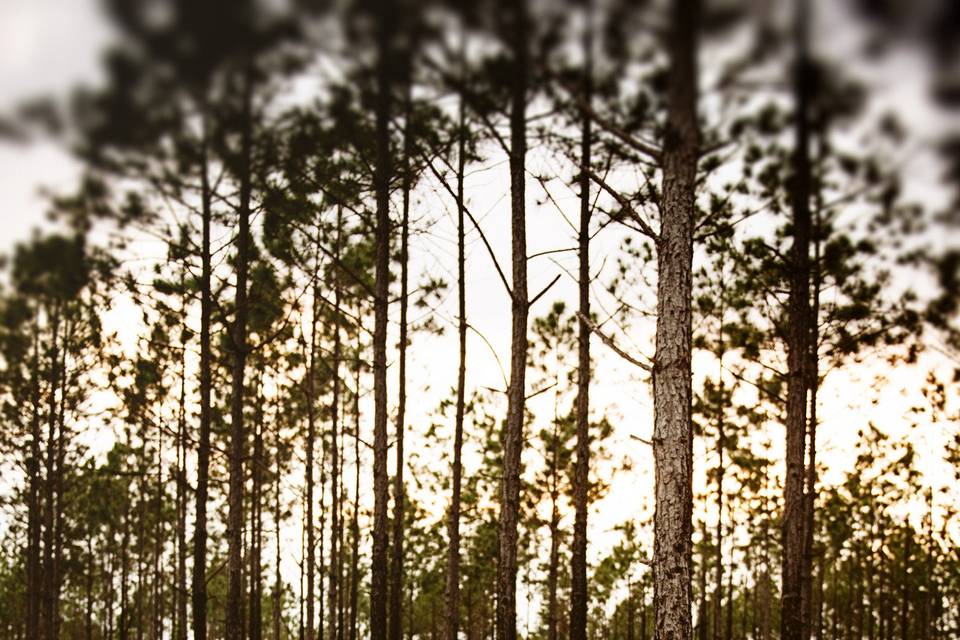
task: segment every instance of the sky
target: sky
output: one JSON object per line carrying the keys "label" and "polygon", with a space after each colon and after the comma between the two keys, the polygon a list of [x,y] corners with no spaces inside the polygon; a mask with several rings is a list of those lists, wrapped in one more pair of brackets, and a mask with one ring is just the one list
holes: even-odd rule
{"label": "sky", "polygon": [[[65,94],[71,86],[99,80],[99,56],[111,35],[93,0],[6,0],[0,4],[0,115],[36,95]],[[607,497],[597,506],[591,525],[595,534],[594,557],[615,539],[611,531],[625,516],[651,512],[652,464],[650,450],[630,436],[651,437],[652,406],[647,376],[609,352],[603,344],[593,342],[593,351],[598,361],[598,379],[605,383],[592,392],[593,406],[604,409],[618,430],[610,447],[633,463],[633,471],[619,475]],[[821,394],[821,458],[830,470],[826,479],[835,481],[850,465],[857,430],[869,420],[893,435],[907,432],[906,411],[920,400],[917,390],[924,377],[923,368],[900,366],[890,369],[881,358],[869,355],[861,368],[829,374]],[[927,80],[918,52],[904,49],[888,57],[883,63],[856,70],[877,91],[873,109],[896,111],[913,129],[918,151],[910,154],[908,193],[929,202],[943,197],[938,188],[938,168],[925,144],[956,123],[955,117],[938,111],[924,98]],[[40,188],[67,191],[75,184],[80,169],[65,151],[48,142],[26,145],[0,143],[0,250],[4,254],[42,223],[45,207]],[[471,234],[469,245],[468,317],[498,352],[495,358],[486,342],[472,333],[469,339],[470,386],[504,388],[499,363],[509,362],[509,303],[477,234]],[[448,392],[453,376],[454,331],[438,338],[416,337],[410,352],[411,396],[419,398],[410,412],[411,430],[423,432],[428,425],[428,414]],[[509,258],[509,225],[506,166],[474,167],[468,182],[469,203],[504,265]],[[529,254],[574,244],[573,236],[552,202],[545,202],[541,191],[531,184],[529,194]],[[537,292],[559,273],[561,280],[532,312],[531,317],[545,313],[553,299],[575,300],[575,284],[565,271],[575,271],[573,254],[538,258],[530,263],[530,292]],[[448,269],[456,249],[452,216],[441,214],[429,233],[414,240],[422,270]],[[948,470],[939,458],[945,431],[934,428],[915,434],[924,470],[933,479],[944,479]],[[831,54],[843,59],[852,53],[857,40],[837,32],[843,21],[832,20],[830,3],[821,3],[818,39],[831,47]],[[615,252],[620,236],[610,236],[595,241],[591,258],[596,265]],[[452,214],[450,199],[424,193],[419,205],[436,215],[443,207]],[[575,193],[560,186],[553,194],[557,206],[575,212]],[[649,335],[639,332],[622,346],[652,355]],[[701,478],[707,464],[713,464],[711,455],[698,450],[695,465]],[[535,411],[548,412],[551,400],[548,393],[531,403]],[[533,150],[529,156],[532,167],[548,161]],[[448,378],[435,375],[439,362],[452,373]],[[773,451],[781,456],[782,444],[773,431]],[[888,381],[875,389],[876,375],[882,371]]]}

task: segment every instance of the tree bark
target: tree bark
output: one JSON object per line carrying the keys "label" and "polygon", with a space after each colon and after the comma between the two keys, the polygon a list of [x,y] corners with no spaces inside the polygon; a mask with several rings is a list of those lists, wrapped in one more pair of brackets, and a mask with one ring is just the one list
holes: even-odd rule
{"label": "tree bark", "polygon": [[389,195],[392,166],[389,124],[391,112],[392,75],[391,70],[391,37],[393,9],[391,0],[379,2],[376,28],[377,46],[375,127],[376,158],[373,179],[376,199],[374,327],[373,350],[374,391],[373,478],[374,504],[371,568],[370,617],[370,640],[387,640],[388,557],[388,509],[389,489],[387,469],[388,442],[387,425],[388,418],[387,371],[387,333],[389,309],[390,255],[390,238]]}
{"label": "tree bark", "polygon": [[354,492],[352,509],[351,532],[350,604],[349,640],[357,640],[358,634],[359,540],[360,536],[359,525],[359,497],[361,460],[360,455],[360,412],[359,401],[361,389],[360,384],[360,374],[361,366],[360,362],[361,346],[360,331],[358,327],[356,350],[355,389],[353,396],[354,440]]}
{"label": "tree bark", "polygon": [[790,259],[790,288],[788,306],[789,325],[787,338],[788,362],[786,435],[786,475],[784,493],[782,581],[781,609],[781,640],[801,640],[805,625],[802,602],[802,578],[804,539],[804,466],[807,419],[808,366],[810,333],[809,307],[810,285],[809,250],[811,219],[810,200],[811,171],[809,153],[809,63],[806,52],[808,0],[797,0],[795,23],[796,53],[794,85],[795,113],[795,147],[793,157],[794,182],[792,192],[793,226],[793,243]]}
{"label": "tree bark", "polygon": [[333,271],[334,304],[333,319],[333,368],[331,414],[331,497],[332,512],[329,593],[329,616],[332,632],[330,636],[332,640],[342,640],[342,628],[343,622],[339,607],[340,585],[342,574],[342,551],[339,546],[342,526],[340,518],[340,485],[341,481],[340,454],[338,441],[340,398],[340,371],[341,349],[340,329],[341,297],[338,266],[340,262],[340,249],[342,222],[342,211],[338,206]]}
{"label": "tree bark", "polygon": [[56,485],[56,457],[57,391],[62,373],[60,367],[60,349],[61,307],[59,302],[55,302],[51,318],[51,335],[47,406],[47,434],[44,464],[45,468],[44,480],[42,484],[43,494],[43,553],[40,577],[41,587],[41,601],[40,638],[46,640],[56,640],[56,585],[57,579],[54,555],[55,537],[55,522],[57,506]]}
{"label": "tree bark", "polygon": [[466,112],[464,98],[461,94],[459,103],[458,158],[456,181],[457,208],[458,328],[459,360],[457,380],[452,471],[452,494],[447,526],[449,540],[445,594],[446,622],[444,640],[457,640],[459,635],[460,567],[460,524],[463,436],[465,405],[467,321],[466,317],[465,224],[464,183],[466,156]]}
{"label": "tree bark", "polygon": [[528,310],[525,210],[526,107],[528,84],[528,18],[525,0],[520,0],[505,7],[510,32],[508,38],[513,57],[510,116],[510,155],[509,160],[511,207],[512,263],[512,303],[511,358],[507,416],[503,441],[503,465],[500,500],[497,578],[496,640],[516,640],[517,527],[519,511],[520,477],[525,407],[525,379],[528,344],[527,328]]}
{"label": "tree bark", "polygon": [[399,347],[398,397],[395,444],[396,450],[396,467],[393,486],[394,499],[392,551],[390,585],[390,613],[389,640],[402,640],[403,620],[403,570],[404,548],[404,513],[405,491],[403,475],[404,467],[404,442],[406,399],[406,357],[408,338],[408,262],[410,190],[412,181],[410,159],[413,149],[411,118],[412,114],[411,81],[408,77],[406,92],[402,188],[402,208],[400,262],[401,275]]}
{"label": "tree bark", "polygon": [[817,397],[819,386],[819,327],[821,279],[819,262],[821,249],[819,195],[817,195],[816,230],[813,246],[814,256],[811,269],[812,283],[812,307],[808,318],[809,334],[807,370],[806,374],[809,397],[807,428],[807,459],[804,498],[804,539],[802,575],[802,614],[804,622],[804,640],[810,640],[814,630],[814,606],[813,569],[815,558],[815,511],[817,492]]}
{"label": "tree bark", "polygon": [[[316,632],[315,591],[316,562],[315,519],[314,511],[315,505],[315,475],[316,419],[316,378],[317,334],[319,310],[317,285],[315,283],[311,308],[309,353],[307,355],[307,377],[305,390],[307,398],[307,426],[305,459],[306,511],[306,583],[305,606],[306,613],[305,634],[306,640],[313,640]],[[319,262],[319,254],[320,232],[318,228],[315,240],[318,247],[315,258]],[[314,268],[319,271],[319,263]]]}
{"label": "tree bark", "polygon": [[209,181],[207,120],[204,113],[201,149],[201,214],[202,220],[201,269],[200,376],[200,427],[197,460],[197,482],[195,516],[192,588],[193,640],[207,640],[207,585],[206,572],[207,512],[211,427],[211,340],[210,331],[212,302],[211,225],[212,217],[211,202],[212,196]]}
{"label": "tree bark", "polygon": [[[721,281],[718,320],[718,341],[716,347],[716,353],[718,360],[718,369],[717,384],[718,388],[717,413],[717,438],[716,447],[718,456],[717,477],[717,502],[718,510],[716,526],[716,544],[714,598],[714,623],[713,636],[714,640],[722,640],[721,626],[723,598],[724,594],[723,585],[724,574],[723,565],[723,516],[724,498],[723,487],[725,472],[724,459],[725,437],[725,408],[723,370],[723,360],[725,352],[724,333],[725,307],[725,285]],[[723,278],[722,265],[719,278]],[[732,603],[733,594],[731,590],[729,594]]]}
{"label": "tree bark", "polygon": [[25,630],[27,638],[40,638],[40,619],[42,595],[41,568],[41,484],[40,471],[41,449],[41,410],[39,338],[39,329],[34,326],[31,391],[32,401],[30,453],[27,461],[28,485],[28,533],[26,567],[26,610]]}
{"label": "tree bark", "polygon": [[697,36],[700,0],[675,0],[672,5],[672,32],[669,37],[669,76],[667,96],[667,122],[662,155],[663,174],[662,221],[658,254],[658,286],[654,396],[655,413],[653,447],[655,467],[655,538],[653,563],[655,615],[654,637],[658,640],[685,640],[691,637],[692,424],[691,419],[691,328],[692,254],[698,148],[697,103]]}
{"label": "tree bark", "polygon": [[[186,448],[187,444],[186,427],[187,414],[186,403],[186,345],[184,340],[181,346],[181,360],[179,409],[177,439],[177,481],[176,488],[177,522],[177,580],[175,600],[175,616],[176,622],[173,636],[175,640],[187,640],[188,629],[187,608],[188,597],[186,559],[187,555],[186,528],[187,509]],[[185,323],[186,317],[185,299],[181,311]],[[180,329],[186,333],[185,326]]]}
{"label": "tree bark", "polygon": [[[250,540],[249,562],[250,566],[250,586],[249,621],[248,626],[250,640],[261,640],[262,636],[262,516],[264,451],[263,453],[264,400],[261,390],[256,409],[256,419],[253,448],[252,467]],[[262,372],[259,386],[262,391]]]}
{"label": "tree bark", "polygon": [[228,585],[225,627],[225,635],[228,640],[243,640],[243,586],[242,563],[244,515],[244,468],[243,461],[245,446],[244,411],[245,378],[247,354],[247,285],[249,262],[251,179],[252,123],[250,77],[243,79],[243,126],[240,155],[238,226],[236,268],[235,314],[232,329],[232,349],[231,420],[230,433],[227,537],[228,549]]}
{"label": "tree bark", "polygon": [[586,108],[581,110],[581,135],[579,193],[580,213],[578,235],[578,298],[579,304],[576,418],[576,457],[573,481],[573,497],[575,513],[571,560],[570,640],[586,640],[587,628],[587,584],[586,567],[590,450],[589,415],[589,392],[591,373],[590,350],[590,328],[586,319],[590,317],[590,222],[591,218],[590,185],[592,135],[590,113],[592,94],[592,32],[591,15],[588,6],[586,33],[584,41],[585,65],[583,80],[583,98]]}

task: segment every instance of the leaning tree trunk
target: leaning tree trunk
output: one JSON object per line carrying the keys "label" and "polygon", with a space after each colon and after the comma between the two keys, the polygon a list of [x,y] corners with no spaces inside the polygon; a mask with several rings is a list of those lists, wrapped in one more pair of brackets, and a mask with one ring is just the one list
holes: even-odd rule
{"label": "leaning tree trunk", "polygon": [[586,563],[589,479],[590,436],[589,431],[590,341],[590,328],[587,321],[590,315],[590,265],[589,256],[591,207],[590,198],[591,151],[592,141],[591,120],[589,115],[592,92],[592,36],[589,15],[584,46],[586,59],[583,86],[583,99],[585,106],[581,112],[581,136],[580,215],[578,235],[578,283],[579,305],[577,388],[576,411],[576,457],[573,481],[573,497],[575,512],[571,565],[570,640],[586,640],[587,622],[587,586]]}
{"label": "leaning tree trunk", "polygon": [[667,95],[667,122],[662,153],[663,191],[661,206],[662,221],[658,252],[658,286],[654,396],[655,413],[653,442],[656,508],[654,521],[655,537],[653,564],[655,615],[655,639],[660,640],[685,640],[691,637],[692,429],[691,416],[691,325],[692,255],[698,146],[697,105],[697,39],[699,0],[674,0],[672,8],[672,32],[669,37],[669,75]]}
{"label": "leaning tree trunk", "polygon": [[809,247],[811,226],[810,203],[811,171],[809,153],[809,65],[806,54],[807,22],[807,0],[797,0],[797,14],[795,18],[796,55],[794,84],[795,114],[795,148],[793,156],[793,181],[792,198],[793,220],[793,243],[790,259],[790,288],[788,306],[789,328],[787,338],[788,364],[786,438],[786,476],[784,488],[783,543],[781,613],[781,640],[801,640],[805,623],[802,613],[802,576],[804,537],[804,466],[807,419],[808,366],[810,333],[809,324]]}
{"label": "leaning tree trunk", "polygon": [[512,260],[512,305],[511,360],[507,416],[503,441],[503,470],[500,490],[499,547],[497,574],[497,640],[516,640],[516,604],[517,536],[525,397],[525,375],[528,345],[527,328],[528,310],[525,208],[526,105],[528,85],[528,16],[524,0],[520,0],[506,7],[511,31],[509,35],[513,58],[510,117],[510,155],[509,159],[511,206]]}
{"label": "leaning tree trunk", "polygon": [[245,445],[244,414],[244,399],[247,350],[247,285],[249,261],[251,180],[252,123],[250,85],[251,80],[248,76],[244,81],[243,123],[239,194],[236,271],[235,313],[232,329],[232,371],[227,533],[228,553],[228,586],[226,607],[225,636],[232,640],[241,640],[243,633],[243,611],[242,538],[244,522],[243,507],[244,479],[243,461]]}
{"label": "leaning tree trunk", "polygon": [[375,130],[376,159],[373,179],[376,197],[375,248],[374,336],[373,341],[374,402],[373,475],[374,503],[371,568],[370,615],[370,640],[386,640],[387,636],[388,560],[388,492],[387,457],[388,453],[387,430],[388,412],[387,399],[387,331],[389,308],[390,231],[389,202],[390,179],[392,170],[389,123],[391,111],[391,56],[392,2],[385,0],[379,4],[376,27],[377,47]]}
{"label": "leaning tree trunk", "polygon": [[465,223],[464,188],[466,137],[465,104],[461,94],[459,109],[457,182],[456,186],[458,237],[458,320],[459,362],[456,393],[454,444],[452,468],[452,494],[447,526],[449,539],[445,596],[446,623],[444,640],[457,640],[459,636],[460,564],[460,524],[463,432],[465,408],[466,344],[467,330],[465,284]]}

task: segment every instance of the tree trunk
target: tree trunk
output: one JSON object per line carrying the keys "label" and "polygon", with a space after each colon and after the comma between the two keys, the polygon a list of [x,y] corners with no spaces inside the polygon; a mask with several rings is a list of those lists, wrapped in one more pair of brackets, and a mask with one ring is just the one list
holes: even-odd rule
{"label": "tree trunk", "polygon": [[459,106],[458,147],[458,160],[456,180],[458,234],[457,238],[458,290],[458,324],[459,360],[456,395],[454,442],[452,469],[452,494],[447,526],[449,540],[445,597],[446,624],[444,640],[458,640],[459,632],[460,570],[460,524],[463,432],[465,408],[466,345],[467,329],[465,283],[465,220],[464,183],[466,156],[466,112],[464,98],[461,94]]}
{"label": "tree trunk", "polygon": [[547,585],[548,591],[548,640],[557,640],[558,636],[558,581],[559,559],[559,512],[557,502],[558,497],[554,489],[552,497],[552,504],[550,526],[550,547]]}
{"label": "tree trunk", "polygon": [[251,101],[251,78],[244,77],[243,120],[239,196],[236,270],[235,315],[232,328],[232,360],[231,409],[227,532],[228,554],[228,585],[225,627],[225,635],[228,640],[243,640],[243,608],[242,541],[244,522],[243,508],[244,478],[243,461],[245,445],[244,414],[244,401],[247,349],[247,283],[249,262],[251,179],[252,124]]}
{"label": "tree trunk", "polygon": [[40,577],[41,581],[42,608],[40,638],[47,640],[56,640],[56,570],[54,557],[55,535],[55,520],[57,507],[56,484],[56,457],[57,391],[61,374],[60,367],[60,304],[55,302],[55,308],[52,314],[51,331],[49,386],[47,402],[47,431],[45,461],[45,475],[43,485],[43,557]]}
{"label": "tree trunk", "polygon": [[792,193],[793,225],[793,243],[790,260],[790,288],[788,306],[788,362],[786,440],[786,476],[784,489],[783,543],[781,612],[781,640],[802,640],[805,626],[802,602],[802,584],[804,537],[804,466],[807,419],[808,366],[810,333],[809,305],[810,287],[809,247],[811,220],[810,209],[811,171],[809,153],[809,63],[806,50],[808,11],[807,0],[797,0],[795,21],[796,55],[794,84],[795,98],[795,147],[793,159],[794,182]]}
{"label": "tree trunk", "polygon": [[[176,533],[177,545],[177,579],[175,601],[175,623],[173,636],[174,640],[187,640],[187,600],[188,594],[186,572],[187,543],[186,538],[187,497],[186,422],[187,417],[186,410],[186,344],[181,344],[181,371],[177,441],[177,476],[176,493],[177,529]],[[181,312],[185,323],[186,313],[185,301]],[[186,331],[185,325],[181,330]]]}
{"label": "tree trunk", "polygon": [[341,481],[340,454],[338,441],[340,398],[340,372],[341,348],[340,330],[341,296],[338,266],[340,262],[340,249],[342,222],[342,210],[338,207],[333,272],[335,302],[333,316],[334,331],[331,415],[331,496],[332,512],[329,593],[329,616],[331,627],[331,640],[342,640],[342,628],[343,622],[339,607],[340,585],[342,574],[342,551],[340,547],[342,525],[340,520],[341,508],[340,485]]}
{"label": "tree trunk", "polygon": [[391,39],[393,3],[389,0],[379,3],[376,28],[377,48],[375,135],[376,157],[373,180],[376,194],[374,327],[373,350],[374,396],[373,474],[374,508],[371,565],[370,616],[370,640],[387,640],[388,501],[389,493],[387,466],[388,445],[387,438],[388,405],[387,384],[387,336],[389,307],[390,231],[389,201],[392,166],[389,124],[391,112],[392,75],[391,70]]}
{"label": "tree trunk", "polygon": [[197,461],[197,482],[195,516],[192,589],[193,629],[194,640],[207,640],[207,583],[206,572],[207,510],[211,429],[211,339],[210,332],[212,301],[211,226],[212,217],[211,202],[212,196],[209,182],[207,121],[204,113],[201,156],[201,187],[202,231],[201,259],[202,263],[201,289],[200,364],[200,426]]}
{"label": "tree trunk", "polygon": [[[580,213],[578,236],[578,293],[579,305],[577,391],[576,406],[576,457],[573,481],[573,498],[575,513],[571,560],[570,640],[586,640],[587,626],[587,584],[586,567],[590,450],[589,415],[589,391],[591,374],[590,351],[590,328],[586,319],[590,317],[590,223],[591,217],[590,184],[592,136],[589,107],[581,110],[580,191],[579,197]],[[584,40],[585,68],[583,79],[583,101],[590,107],[592,92],[592,15],[588,6]]]}
{"label": "tree trunk", "polygon": [[[316,370],[318,317],[319,319],[318,285],[314,285],[311,309],[309,351],[307,355],[307,378],[305,388],[307,404],[307,428],[305,452],[306,518],[305,530],[306,546],[306,583],[305,606],[306,613],[305,634],[306,640],[313,640],[316,632],[315,591],[316,562],[315,519],[314,511],[315,505],[315,480],[316,414]],[[318,247],[321,241],[319,227],[315,240]],[[319,263],[314,267],[319,272]],[[315,256],[317,264],[320,256]]]}
{"label": "tree trunk", "polygon": [[516,640],[517,529],[519,510],[520,477],[525,407],[525,379],[528,345],[527,327],[528,309],[525,210],[526,105],[528,86],[528,18],[525,0],[507,5],[505,17],[510,24],[509,42],[513,57],[510,116],[510,156],[509,160],[511,207],[512,263],[512,307],[511,358],[507,416],[503,441],[503,472],[501,484],[499,523],[499,549],[497,571],[497,640]]}
{"label": "tree trunk", "polygon": [[[716,541],[714,599],[714,623],[713,636],[714,640],[720,640],[722,636],[721,632],[722,606],[724,594],[723,585],[724,574],[723,565],[723,512],[724,500],[723,485],[725,472],[724,459],[725,435],[725,410],[723,370],[724,346],[724,329],[725,309],[724,304],[725,288],[721,282],[720,301],[718,319],[718,340],[716,354],[718,358],[718,373],[717,438],[716,446],[718,455],[717,478],[717,502],[718,510],[716,526]],[[732,591],[728,591],[732,603]],[[723,274],[721,269],[721,279]],[[728,635],[727,640],[731,640]]]}
{"label": "tree trunk", "polygon": [[[256,422],[255,426],[253,456],[251,461],[252,469],[250,540],[250,589],[249,618],[249,640],[262,640],[262,511],[263,493],[263,468],[265,463],[263,451],[264,401],[261,390],[256,409]],[[259,386],[262,391],[262,372]]]}
{"label": "tree trunk", "polygon": [[655,465],[654,572],[655,634],[657,640],[685,640],[691,637],[692,434],[691,419],[691,329],[692,253],[698,147],[697,109],[697,35],[699,15],[699,0],[675,0],[672,6],[672,32],[669,39],[669,83],[667,95],[667,122],[662,155],[663,174],[662,221],[658,254],[658,287],[654,397],[655,413],[653,447]]}
{"label": "tree trunk", "polygon": [[817,397],[819,386],[819,327],[821,278],[819,265],[821,248],[820,235],[820,215],[818,206],[816,214],[816,236],[813,240],[814,257],[812,265],[812,306],[808,321],[810,333],[808,348],[807,381],[809,396],[809,414],[807,422],[807,446],[808,456],[806,470],[806,482],[804,496],[804,540],[802,578],[803,582],[802,601],[802,612],[804,623],[804,640],[809,640],[814,630],[814,608],[813,569],[815,558],[815,509],[817,493]]}
{"label": "tree trunk", "polygon": [[360,414],[359,401],[361,389],[360,384],[360,355],[362,354],[360,332],[358,328],[356,350],[355,391],[353,398],[354,438],[354,493],[352,509],[351,532],[350,602],[349,640],[357,640],[358,636],[359,556],[359,499],[360,477]]}
{"label": "tree trunk", "polygon": [[401,244],[400,248],[401,276],[399,348],[398,397],[396,425],[396,467],[393,486],[394,500],[392,549],[390,587],[390,617],[389,640],[402,640],[403,614],[404,507],[405,491],[403,475],[404,467],[404,442],[406,399],[406,354],[408,339],[408,256],[410,192],[412,180],[410,162],[410,157],[413,152],[411,87],[412,79],[408,79],[406,90],[404,144],[403,154]]}
{"label": "tree trunk", "polygon": [[41,407],[39,347],[39,329],[34,327],[31,392],[32,398],[31,431],[30,451],[27,463],[28,483],[28,533],[26,567],[26,611],[25,630],[27,638],[40,638],[40,620],[42,596],[41,557],[41,483],[40,472],[41,450]]}
{"label": "tree trunk", "polygon": [[281,544],[280,535],[282,518],[281,513],[281,493],[280,482],[281,470],[280,463],[281,441],[280,426],[281,421],[280,402],[278,397],[274,423],[275,442],[274,447],[276,453],[274,475],[274,512],[273,516],[275,531],[275,579],[273,593],[273,605],[272,618],[273,640],[280,640],[282,591],[283,586],[281,570]]}

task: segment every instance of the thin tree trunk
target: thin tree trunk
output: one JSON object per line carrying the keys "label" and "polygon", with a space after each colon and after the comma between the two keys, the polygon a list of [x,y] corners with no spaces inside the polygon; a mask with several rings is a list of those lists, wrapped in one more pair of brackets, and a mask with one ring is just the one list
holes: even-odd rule
{"label": "thin tree trunk", "polygon": [[273,516],[275,531],[275,578],[273,596],[272,626],[273,630],[273,640],[280,640],[282,591],[283,587],[281,569],[281,493],[280,482],[281,470],[280,463],[281,441],[280,426],[281,422],[280,401],[278,396],[274,423],[275,427],[274,496],[274,512]]}
{"label": "thin tree trunk", "polygon": [[387,335],[389,308],[390,230],[389,201],[392,164],[389,126],[391,111],[392,76],[391,63],[391,31],[393,27],[393,4],[391,0],[379,2],[376,28],[377,50],[375,134],[376,156],[373,181],[376,194],[374,330],[373,347],[374,394],[373,475],[374,505],[371,568],[370,614],[370,640],[387,640],[388,557],[388,509],[389,489],[387,469],[388,442],[387,425],[388,418],[387,371]]}
{"label": "thin tree trunk", "polygon": [[262,640],[262,512],[263,490],[263,468],[265,463],[263,451],[264,401],[262,394],[262,374],[261,372],[259,400],[257,404],[253,456],[251,461],[252,469],[250,541],[250,589],[249,618],[249,640]]}
{"label": "thin tree trunk", "polygon": [[350,605],[349,640],[357,640],[358,636],[359,557],[359,499],[360,477],[360,408],[359,404],[360,390],[360,369],[361,341],[359,328],[357,334],[355,381],[355,392],[353,398],[354,438],[354,495],[352,509],[351,534]]}
{"label": "thin tree trunk", "polygon": [[808,429],[806,479],[804,498],[804,540],[802,578],[803,582],[802,603],[802,612],[804,623],[804,639],[809,640],[813,632],[814,603],[813,580],[813,569],[815,558],[815,509],[817,493],[817,396],[819,388],[819,326],[821,282],[820,261],[821,246],[820,235],[820,188],[818,184],[816,196],[817,205],[813,243],[814,256],[812,263],[812,306],[808,322],[810,331],[807,379],[809,398],[809,412],[807,424]]}
{"label": "thin tree trunk", "polygon": [[497,572],[497,591],[496,640],[517,640],[516,622],[517,528],[518,524],[525,399],[525,378],[528,346],[527,325],[529,307],[527,287],[527,265],[525,211],[526,108],[528,85],[528,18],[525,0],[520,0],[505,7],[510,31],[508,38],[513,57],[512,79],[510,91],[510,155],[509,160],[511,208],[512,264],[512,303],[511,358],[507,416],[503,441],[503,469],[500,492],[499,545]]}
{"label": "thin tree trunk", "polygon": [[[174,640],[187,640],[187,606],[186,561],[187,553],[186,532],[187,502],[186,455],[186,345],[184,340],[181,349],[179,407],[177,439],[177,473],[176,496],[177,524],[177,563],[176,580]],[[185,304],[180,310],[185,322],[186,313]],[[180,330],[186,332],[185,326]]]}
{"label": "thin tree trunk", "polygon": [[658,287],[654,397],[655,412],[653,447],[655,465],[654,572],[655,634],[657,640],[684,640],[691,637],[692,430],[691,421],[691,326],[692,254],[698,148],[697,103],[697,35],[699,16],[699,0],[675,0],[672,6],[672,32],[669,38],[669,84],[667,94],[667,124],[662,155],[663,173],[662,220],[658,252]]}
{"label": "thin tree trunk", "polygon": [[242,541],[244,522],[244,480],[243,461],[245,445],[244,414],[244,400],[247,347],[247,283],[249,262],[251,179],[252,124],[251,101],[251,80],[249,74],[244,80],[243,126],[241,155],[236,270],[235,314],[232,330],[232,369],[227,538],[228,548],[228,585],[225,630],[227,640],[243,640],[243,608]]}
{"label": "thin tree trunk", "polygon": [[788,306],[789,326],[787,340],[788,361],[786,439],[786,476],[784,488],[783,543],[781,612],[781,640],[802,640],[805,627],[802,597],[805,505],[804,500],[804,465],[806,448],[808,373],[810,330],[809,307],[810,285],[809,249],[811,220],[810,209],[811,171],[809,153],[809,63],[807,56],[808,0],[796,0],[795,33],[796,53],[794,85],[795,113],[795,147],[793,159],[793,243],[790,259],[790,288]]}
{"label": "thin tree trunk", "polygon": [[[575,513],[571,560],[570,640],[586,640],[587,628],[587,586],[586,565],[590,452],[589,413],[589,393],[591,374],[590,349],[590,328],[586,320],[590,317],[590,222],[591,218],[590,185],[592,134],[589,108],[581,110],[580,189],[579,199],[580,211],[578,235],[578,297],[579,305],[576,419],[576,457],[573,481],[573,497]],[[585,67],[583,78],[583,98],[585,105],[589,107],[592,99],[592,14],[588,5],[584,39]]]}
{"label": "thin tree trunk", "polygon": [[212,302],[211,225],[212,217],[211,202],[212,196],[209,182],[207,121],[204,113],[201,156],[201,200],[202,234],[201,257],[202,264],[201,285],[200,362],[200,427],[197,462],[197,477],[192,586],[193,640],[207,640],[207,589],[206,582],[207,509],[209,478],[209,463],[211,442],[211,338],[210,331]]}
{"label": "thin tree trunk", "polygon": [[406,90],[404,145],[403,155],[401,243],[400,250],[401,273],[398,392],[395,445],[396,449],[396,466],[393,491],[394,495],[393,528],[390,586],[390,615],[389,640],[402,640],[403,612],[404,507],[405,491],[403,475],[404,467],[404,442],[406,399],[406,355],[408,339],[408,282],[409,256],[408,252],[410,193],[412,180],[410,158],[413,153],[411,79],[408,79]]}
{"label": "thin tree trunk", "polygon": [[28,533],[26,567],[26,577],[27,583],[25,608],[26,612],[25,630],[27,638],[40,638],[40,624],[41,604],[43,597],[41,571],[41,483],[40,472],[41,450],[41,409],[39,339],[39,330],[35,325],[33,342],[31,393],[32,399],[31,432],[30,454],[27,462],[28,480]]}
{"label": "thin tree trunk", "polygon": [[558,584],[559,562],[559,523],[558,496],[555,488],[552,497],[552,504],[550,526],[550,547],[547,584],[548,592],[548,640],[558,640]]}
{"label": "thin tree trunk", "polygon": [[86,640],[93,640],[93,596],[94,572],[93,536],[88,533],[87,540],[87,555],[85,589],[85,620],[84,627]]}
{"label": "thin tree trunk", "polygon": [[60,367],[60,303],[56,302],[51,321],[52,333],[50,352],[50,365],[47,416],[47,432],[45,461],[43,528],[43,559],[41,571],[41,581],[42,609],[40,637],[47,640],[56,640],[56,569],[54,560],[56,497],[56,457],[57,391],[61,374]]}
{"label": "thin tree trunk", "polygon": [[[306,541],[306,583],[305,606],[306,613],[305,634],[306,640],[313,640],[316,632],[315,591],[316,562],[315,519],[315,475],[316,419],[316,377],[317,337],[319,314],[318,287],[315,283],[311,305],[310,334],[309,351],[306,355],[307,359],[306,385],[307,419],[305,474],[306,495],[305,499],[306,515],[305,533]],[[316,236],[314,240],[317,244],[315,269],[319,272],[319,261],[320,231],[318,227]]]}
{"label": "thin tree trunk", "polygon": [[331,627],[331,640],[342,640],[342,630],[343,622],[339,604],[340,585],[342,574],[342,551],[339,545],[342,539],[341,508],[340,488],[341,484],[340,453],[338,440],[340,399],[340,372],[341,348],[340,330],[341,296],[338,266],[340,262],[340,250],[342,223],[342,210],[338,206],[336,237],[334,251],[333,277],[335,298],[333,317],[334,331],[331,415],[331,502],[332,512],[329,593],[329,616]]}
{"label": "thin tree trunk", "polygon": [[[464,96],[460,95],[459,103],[456,187],[457,208],[458,328],[459,362],[457,380],[452,471],[452,494],[447,526],[449,539],[445,593],[445,604],[446,620],[444,640],[458,640],[460,617],[459,605],[460,599],[460,525],[463,433],[465,408],[467,320],[466,316],[465,227],[464,184],[466,157],[466,113]],[[463,54],[461,54],[461,67],[463,67]]]}
{"label": "thin tree trunk", "polygon": [[[718,339],[716,354],[718,358],[718,379],[717,430],[717,441],[716,445],[718,457],[717,476],[717,505],[715,573],[714,596],[714,623],[713,636],[714,640],[720,640],[722,636],[721,632],[722,606],[724,594],[723,585],[724,574],[723,565],[723,515],[724,499],[723,486],[725,471],[724,455],[725,439],[725,408],[723,370],[724,347],[725,293],[725,286],[721,281],[718,321]],[[722,265],[719,276],[723,278]],[[733,595],[729,592],[731,600]]]}

